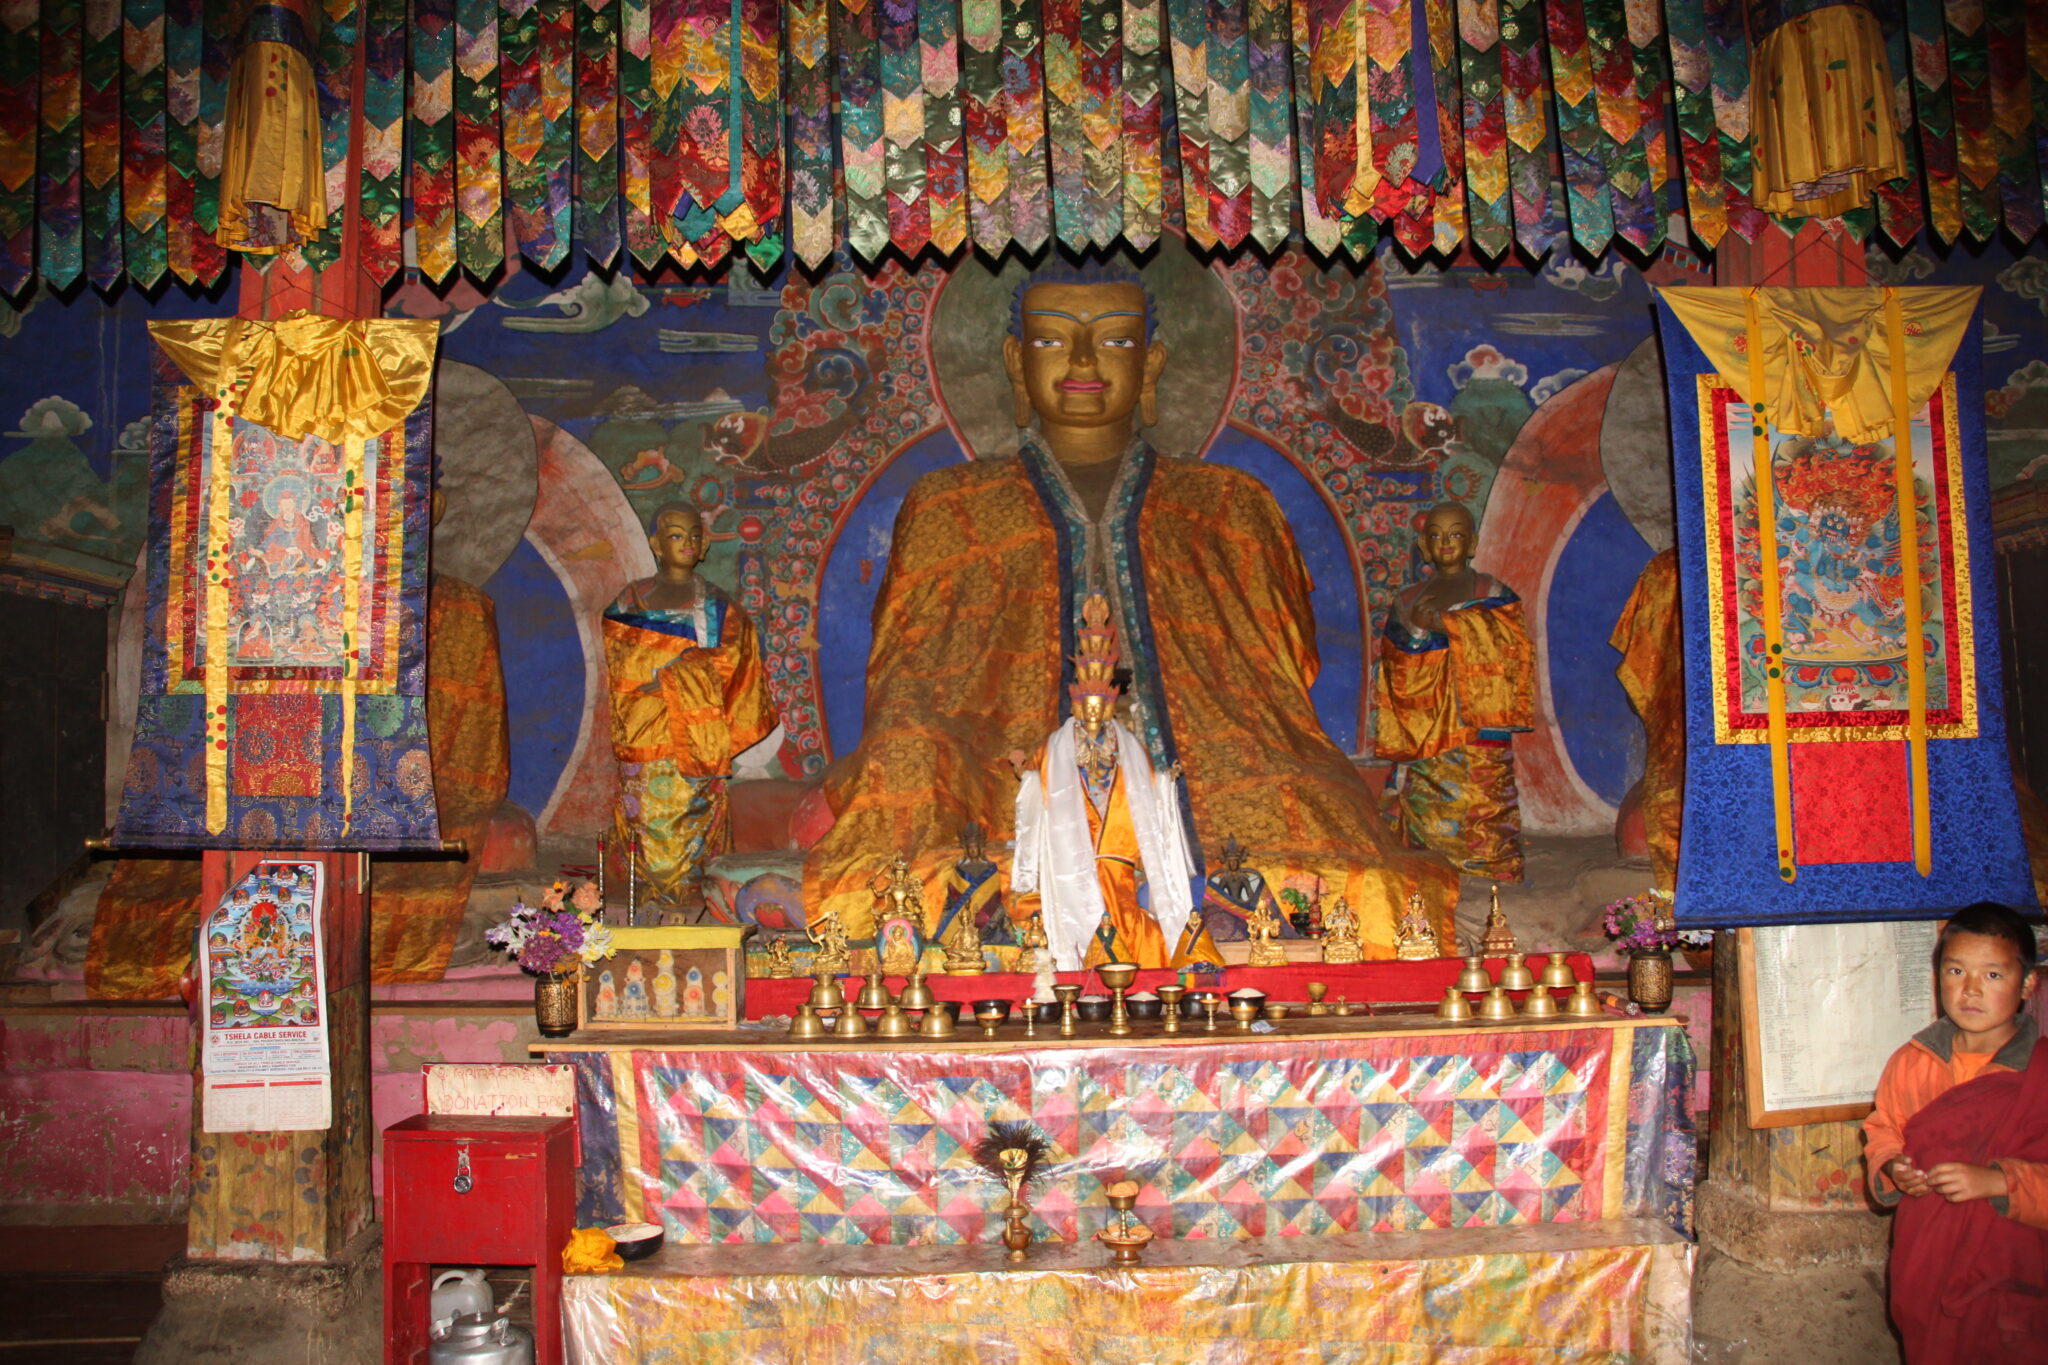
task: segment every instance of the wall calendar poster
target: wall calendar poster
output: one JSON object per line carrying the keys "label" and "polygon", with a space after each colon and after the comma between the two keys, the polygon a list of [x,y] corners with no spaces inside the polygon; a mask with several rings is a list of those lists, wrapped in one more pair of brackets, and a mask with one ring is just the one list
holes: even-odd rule
{"label": "wall calendar poster", "polygon": [[204,1132],[319,1130],[331,1125],[331,1092],[321,919],[324,868],[316,862],[262,861],[234,886],[201,925],[200,950]]}

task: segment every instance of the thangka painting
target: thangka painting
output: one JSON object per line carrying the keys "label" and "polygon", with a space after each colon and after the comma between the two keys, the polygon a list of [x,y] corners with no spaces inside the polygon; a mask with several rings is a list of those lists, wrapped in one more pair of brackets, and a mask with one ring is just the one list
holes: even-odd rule
{"label": "thangka painting", "polygon": [[114,837],[122,845],[286,849],[439,847],[439,836],[426,729],[424,630],[428,551],[431,423],[424,397],[383,431],[337,438],[275,428],[239,410],[234,390],[208,392],[169,350],[159,356],[152,436],[144,655],[136,733]]}
{"label": "thangka painting", "polygon": [[[2006,748],[1995,598],[1975,291],[1897,290],[1898,308],[1885,290],[1686,290],[1667,291],[1660,314],[1671,411],[1685,658],[1687,754],[1675,908],[1682,925],[1812,923],[1933,916],[1982,898],[2027,905],[2034,900]],[[1910,681],[1916,619],[1925,779],[1916,778]],[[1763,505],[1778,567],[1778,650],[1770,648]],[[1893,431],[1899,409],[1908,412],[1909,470],[1901,467]],[[1782,690],[1783,741],[1772,741],[1771,690]],[[1909,601],[1909,554],[1918,568],[1918,603]],[[1888,359],[1892,335],[1907,339],[1897,368]],[[1759,429],[1770,463],[1767,481],[1759,468]],[[1764,422],[1747,400],[1761,386]]]}
{"label": "thangka painting", "polygon": [[320,924],[322,870],[319,864],[265,860],[240,879],[200,924],[201,1015],[204,1021],[202,1064],[205,1080],[205,1132],[317,1129],[327,1127],[330,1114],[330,1070]]}

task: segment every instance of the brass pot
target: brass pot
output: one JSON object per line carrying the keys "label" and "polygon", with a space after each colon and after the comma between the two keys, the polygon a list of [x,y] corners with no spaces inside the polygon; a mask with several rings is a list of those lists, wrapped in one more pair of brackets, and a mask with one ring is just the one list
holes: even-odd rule
{"label": "brass pot", "polygon": [[574,972],[536,977],[534,1008],[539,1033],[545,1038],[566,1038],[575,1031],[577,1024],[577,978]]}
{"label": "brass pot", "polygon": [[1673,967],[1671,954],[1668,950],[1639,950],[1630,956],[1628,979],[1630,999],[1646,1012],[1655,1013],[1668,1008],[1673,999]]}

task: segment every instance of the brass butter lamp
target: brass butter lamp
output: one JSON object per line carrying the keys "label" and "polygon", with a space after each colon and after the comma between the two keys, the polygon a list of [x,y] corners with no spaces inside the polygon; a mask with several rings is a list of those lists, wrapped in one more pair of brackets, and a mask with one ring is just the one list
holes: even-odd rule
{"label": "brass butter lamp", "polygon": [[1103,963],[1095,969],[1104,986],[1111,991],[1113,999],[1111,1017],[1107,1030],[1110,1036],[1124,1037],[1132,1034],[1125,993],[1134,981],[1139,969],[1134,963]]}
{"label": "brass butter lamp", "polygon": [[1247,999],[1231,1000],[1229,1011],[1240,1031],[1250,1031],[1255,1020],[1259,1017],[1260,1007],[1259,1002]]}
{"label": "brass butter lamp", "polygon": [[984,1007],[976,1010],[975,1016],[981,1025],[984,1038],[992,1040],[997,1037],[997,1031],[1007,1011],[999,1004],[987,1003]]}
{"label": "brass butter lamp", "polygon": [[1060,1007],[1059,1034],[1064,1037],[1071,1037],[1076,1035],[1075,1016],[1076,1001],[1083,988],[1079,983],[1059,983],[1052,987]]}
{"label": "brass butter lamp", "polygon": [[1177,983],[1159,986],[1157,991],[1162,1003],[1163,1032],[1167,1034],[1178,1034],[1181,1025],[1180,1006],[1187,989],[1184,985]]}

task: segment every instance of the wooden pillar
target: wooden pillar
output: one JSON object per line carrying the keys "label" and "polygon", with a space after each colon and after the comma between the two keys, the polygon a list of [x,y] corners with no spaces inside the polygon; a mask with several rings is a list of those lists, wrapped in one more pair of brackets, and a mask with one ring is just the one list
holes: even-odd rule
{"label": "wooden pillar", "polygon": [[326,892],[321,912],[333,1121],[326,1131],[206,1133],[196,1040],[204,1021],[195,1020],[192,1155],[187,1223],[187,1256],[196,1259],[286,1262],[332,1262],[372,1220],[371,1147],[373,1132],[369,1075],[369,993],[367,939],[367,856],[360,853],[267,853],[208,850],[202,862],[201,922],[251,869],[266,860],[320,863]]}
{"label": "wooden pillar", "polygon": [[[1708,1169],[1699,1207],[1702,1234],[1722,1249],[1750,1262],[1779,1267],[1825,1260],[1867,1260],[1884,1254],[1884,1225],[1873,1216],[1865,1194],[1860,1123],[1842,1121],[1753,1130],[1748,1123],[1742,1038],[1743,998],[1732,931],[1717,938],[1714,966]],[[1771,225],[1751,244],[1731,232],[1716,253],[1717,285],[1861,286],[1868,283],[1863,244],[1850,235],[1811,221],[1794,237]],[[1779,1215],[1840,1215],[1832,1218],[1775,1218]]]}

